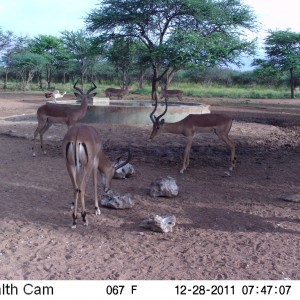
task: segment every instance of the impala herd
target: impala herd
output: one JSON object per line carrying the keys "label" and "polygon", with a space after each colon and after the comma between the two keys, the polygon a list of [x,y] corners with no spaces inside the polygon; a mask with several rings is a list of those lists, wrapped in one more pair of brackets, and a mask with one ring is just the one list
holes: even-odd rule
{"label": "impala herd", "polygon": [[[53,123],[60,123],[68,125],[68,130],[63,139],[62,148],[67,170],[71,180],[74,192],[74,196],[73,221],[72,228],[76,228],[77,221],[78,199],[80,196],[81,204],[81,214],[84,225],[88,225],[85,207],[85,191],[88,180],[91,174],[93,175],[95,210],[96,215],[100,215],[97,192],[97,173],[100,172],[105,192],[111,188],[111,182],[116,170],[127,164],[131,159],[130,144],[127,159],[121,163],[111,163],[104,153],[100,133],[92,126],[81,124],[75,124],[85,116],[88,106],[88,100],[97,94],[91,92],[96,89],[96,85],[92,82],[92,86],[86,93],[81,89],[77,87],[78,79],[73,87],[77,92],[74,93],[77,99],[81,99],[81,105],[77,108],[71,108],[67,106],[59,106],[48,103],[38,108],[37,113],[38,125],[34,133],[32,155],[36,157],[36,135],[40,135],[41,150],[46,154],[43,142],[43,136]],[[235,149],[235,144],[228,136],[230,130],[232,125],[232,118],[224,114],[190,114],[178,122],[170,123],[166,122],[162,117],[167,113],[168,107],[168,99],[174,97],[182,100],[183,92],[179,90],[167,90],[165,86],[162,86],[162,98],[164,98],[165,108],[162,114],[156,117],[155,114],[158,104],[156,99],[154,108],[150,115],[153,126],[150,138],[152,140],[157,135],[161,133],[168,133],[184,135],[187,139],[187,143],[184,152],[183,164],[180,173],[182,173],[188,168],[190,152],[194,135],[200,133],[214,133],[227,144],[231,152],[231,162],[229,171],[232,171],[236,164]],[[124,89],[114,89],[110,88],[105,91],[105,95],[110,98],[114,96],[121,98],[128,93],[128,86]]]}

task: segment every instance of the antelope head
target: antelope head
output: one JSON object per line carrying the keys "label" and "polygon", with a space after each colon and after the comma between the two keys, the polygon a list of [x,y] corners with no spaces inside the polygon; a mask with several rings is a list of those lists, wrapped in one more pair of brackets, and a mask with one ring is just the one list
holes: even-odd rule
{"label": "antelope head", "polygon": [[93,83],[95,82],[92,82],[93,86],[85,93],[84,94],[83,90],[78,87],[76,87],[77,84],[79,80],[79,78],[74,85],[73,88],[79,92],[80,93],[74,92],[74,93],[77,99],[81,99],[81,100],[85,97],[87,99],[94,97],[97,93],[93,93],[91,94],[89,93],[97,88],[95,84]]}
{"label": "antelope head", "polygon": [[131,158],[132,158],[131,147],[131,141],[129,141],[128,146],[128,155],[126,160],[121,162],[120,163],[121,158],[122,157],[118,158],[117,162],[112,164],[108,163],[110,165],[107,167],[105,167],[105,163],[102,161],[106,160],[106,156],[105,158],[101,157],[100,158],[98,169],[100,172],[102,176],[102,182],[104,186],[104,190],[106,194],[109,190],[110,190],[113,177],[116,171],[117,170],[123,167],[130,162]]}
{"label": "antelope head", "polygon": [[150,117],[151,120],[153,124],[153,127],[152,132],[150,136],[150,139],[152,139],[158,134],[159,134],[161,127],[164,125],[165,121],[164,119],[160,119],[166,114],[168,108],[167,101],[165,101],[165,108],[164,112],[157,117],[154,114],[157,108],[157,99],[155,102],[155,106],[153,111],[151,112]]}

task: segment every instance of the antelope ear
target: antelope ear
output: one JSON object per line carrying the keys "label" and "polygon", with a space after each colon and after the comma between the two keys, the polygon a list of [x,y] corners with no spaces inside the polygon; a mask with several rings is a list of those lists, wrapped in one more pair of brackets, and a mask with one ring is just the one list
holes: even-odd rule
{"label": "antelope ear", "polygon": [[98,93],[93,93],[88,95],[91,97],[93,97]]}
{"label": "antelope ear", "polygon": [[74,92],[74,94],[76,97],[77,98],[81,96],[82,95],[76,92]]}

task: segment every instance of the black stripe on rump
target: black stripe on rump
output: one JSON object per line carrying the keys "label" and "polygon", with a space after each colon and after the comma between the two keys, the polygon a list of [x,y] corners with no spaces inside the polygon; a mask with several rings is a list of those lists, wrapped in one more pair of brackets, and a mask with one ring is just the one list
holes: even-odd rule
{"label": "black stripe on rump", "polygon": [[68,142],[66,146],[66,154],[65,152],[66,156],[66,160],[68,161],[68,153],[71,142]]}
{"label": "black stripe on rump", "polygon": [[89,160],[88,153],[86,144],[84,143],[82,143],[82,145],[84,148],[85,153],[87,158],[87,163]]}

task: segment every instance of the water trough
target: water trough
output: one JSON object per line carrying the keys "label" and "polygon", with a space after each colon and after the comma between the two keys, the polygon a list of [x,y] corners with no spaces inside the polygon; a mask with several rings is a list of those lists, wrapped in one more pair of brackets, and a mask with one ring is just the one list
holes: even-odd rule
{"label": "water trough", "polygon": [[[117,100],[110,100],[107,98],[100,98],[94,97],[92,101],[89,104],[89,108],[86,115],[82,120],[82,122],[89,123],[98,123],[132,125],[134,124],[139,125],[151,125],[152,123],[149,116],[154,107],[152,101]],[[167,122],[175,122],[180,120],[189,114],[197,114],[210,113],[210,106],[202,103],[182,102],[168,102],[168,111],[164,117]],[[79,101],[73,100],[67,100],[65,101],[60,101],[55,104],[51,101],[48,102],[55,105],[62,105],[72,107],[80,105]],[[155,115],[161,114],[165,108],[164,102],[159,102],[157,108]]]}

